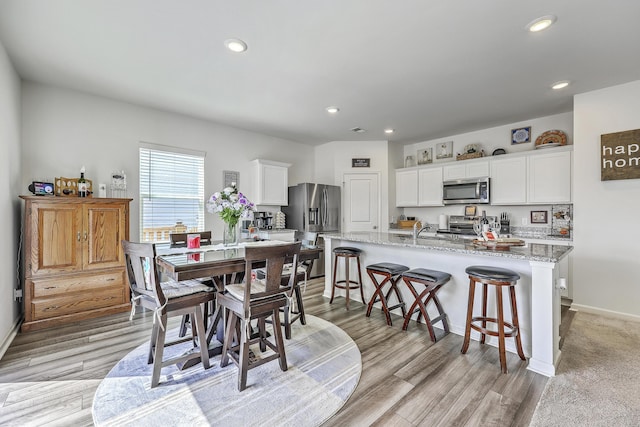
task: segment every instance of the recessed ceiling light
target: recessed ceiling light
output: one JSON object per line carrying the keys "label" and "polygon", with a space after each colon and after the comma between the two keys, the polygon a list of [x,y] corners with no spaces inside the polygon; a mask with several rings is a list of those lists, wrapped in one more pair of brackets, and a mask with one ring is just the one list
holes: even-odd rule
{"label": "recessed ceiling light", "polygon": [[224,43],[227,48],[233,52],[239,53],[243,52],[247,50],[247,44],[243,41],[239,39],[229,39],[224,42]]}
{"label": "recessed ceiling light", "polygon": [[392,134],[394,131],[394,129],[390,128],[386,128],[388,129],[384,129],[384,132],[387,134]]}
{"label": "recessed ceiling light", "polygon": [[331,106],[326,108],[326,111],[331,114],[335,114],[339,112],[340,111],[339,108],[334,106]]}
{"label": "recessed ceiling light", "polygon": [[568,80],[562,80],[564,81],[559,81],[551,85],[551,88],[555,90],[566,88],[570,83]]}
{"label": "recessed ceiling light", "polygon": [[525,26],[525,29],[531,32],[538,32],[548,28],[555,22],[557,18],[553,15],[548,15],[535,19]]}

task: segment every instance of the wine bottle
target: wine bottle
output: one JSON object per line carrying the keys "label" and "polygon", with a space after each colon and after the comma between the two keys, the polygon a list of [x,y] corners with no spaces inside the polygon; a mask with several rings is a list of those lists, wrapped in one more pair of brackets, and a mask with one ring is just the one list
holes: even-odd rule
{"label": "wine bottle", "polygon": [[81,197],[87,197],[87,183],[85,178],[84,177],[85,170],[84,165],[81,169],[81,175],[79,179],[78,180],[78,196]]}
{"label": "wine bottle", "polygon": [[484,209],[482,212],[481,224],[484,226],[486,224],[488,227],[489,223],[489,222],[486,216],[486,212]]}

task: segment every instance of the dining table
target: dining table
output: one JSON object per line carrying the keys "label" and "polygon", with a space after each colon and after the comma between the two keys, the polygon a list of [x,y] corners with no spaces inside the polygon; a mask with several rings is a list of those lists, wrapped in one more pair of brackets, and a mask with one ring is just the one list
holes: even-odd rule
{"label": "dining table", "polygon": [[[236,246],[225,246],[219,241],[199,248],[171,247],[167,245],[156,245],[156,264],[158,269],[163,275],[176,281],[203,278],[212,278],[218,292],[223,292],[226,284],[239,283],[243,280],[246,269],[244,255],[246,247],[275,245],[289,243],[281,241],[266,240],[264,241],[249,241],[241,242]],[[224,318],[217,307],[214,313],[210,313],[210,319],[207,323],[207,343],[209,347],[209,353],[211,357],[220,354],[224,337]],[[298,261],[314,260],[319,258],[324,248],[303,245],[300,251]],[[257,263],[253,262],[252,269],[264,267],[265,262]],[[195,364],[197,360],[193,359]]]}

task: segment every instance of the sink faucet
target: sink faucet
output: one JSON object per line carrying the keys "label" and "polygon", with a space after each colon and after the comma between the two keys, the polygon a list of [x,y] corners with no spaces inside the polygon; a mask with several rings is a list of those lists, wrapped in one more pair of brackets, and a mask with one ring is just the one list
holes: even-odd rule
{"label": "sink faucet", "polygon": [[428,224],[418,229],[418,222],[415,222],[413,226],[413,239],[416,240],[421,232],[427,229],[428,228]]}

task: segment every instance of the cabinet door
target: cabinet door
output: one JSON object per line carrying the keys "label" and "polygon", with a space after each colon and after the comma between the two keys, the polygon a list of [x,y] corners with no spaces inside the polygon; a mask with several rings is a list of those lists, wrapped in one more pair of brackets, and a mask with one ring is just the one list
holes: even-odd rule
{"label": "cabinet door", "polygon": [[529,184],[528,203],[534,203],[550,204],[553,203],[571,203],[571,153],[566,151],[556,153],[540,154],[529,157]]}
{"label": "cabinet door", "polygon": [[482,161],[474,161],[471,163],[467,164],[465,170],[466,174],[466,178],[470,178],[483,177],[489,176],[489,160],[484,160]]}
{"label": "cabinet door", "polygon": [[62,272],[78,271],[82,269],[82,246],[81,242],[82,218],[82,206],[73,204],[65,205],[53,203],[35,202],[30,205],[31,212],[27,212],[26,217],[33,221],[28,228],[28,234],[25,238],[30,239],[31,254],[26,267],[27,276],[34,276]]}
{"label": "cabinet door", "polygon": [[84,228],[82,234],[83,241],[86,246],[83,262],[84,269],[92,269],[118,267],[124,265],[124,257],[121,240],[125,239],[126,219],[126,210],[125,205],[104,203],[105,204],[90,204],[83,207]]}
{"label": "cabinet door", "polygon": [[517,157],[508,159],[496,160],[491,160],[490,200],[492,205],[526,204],[527,200],[527,166],[526,157]]}
{"label": "cabinet door", "polygon": [[464,164],[460,163],[460,164],[451,165],[443,167],[443,178],[445,181],[449,180],[462,179],[466,178],[466,169]]}
{"label": "cabinet door", "polygon": [[441,167],[435,167],[437,168],[420,169],[418,173],[418,202],[419,206],[443,206],[442,197],[442,192],[443,172]]}
{"label": "cabinet door", "polygon": [[411,170],[402,170],[396,171],[396,207],[417,206],[418,204],[418,171],[415,169]]}

